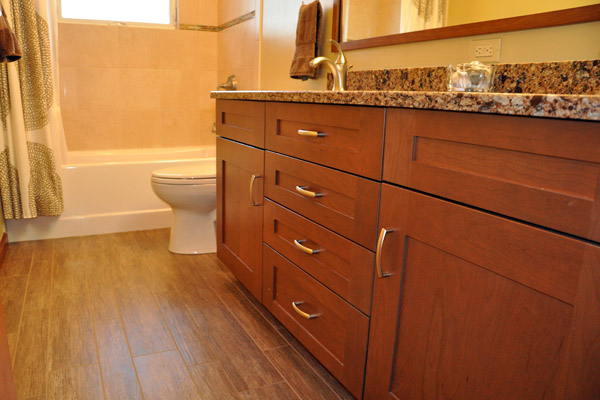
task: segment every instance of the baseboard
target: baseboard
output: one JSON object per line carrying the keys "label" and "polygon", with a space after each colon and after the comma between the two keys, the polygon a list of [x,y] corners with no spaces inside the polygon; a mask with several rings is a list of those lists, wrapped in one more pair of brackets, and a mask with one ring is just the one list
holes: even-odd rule
{"label": "baseboard", "polygon": [[7,252],[8,246],[8,237],[6,233],[7,232],[3,232],[0,241],[0,269],[2,269],[2,266]]}
{"label": "baseboard", "polygon": [[72,217],[42,217],[26,220],[7,220],[8,242],[14,242],[49,239],[55,238],[93,235],[163,228],[169,227],[171,223],[171,208],[138,211],[88,215]]}

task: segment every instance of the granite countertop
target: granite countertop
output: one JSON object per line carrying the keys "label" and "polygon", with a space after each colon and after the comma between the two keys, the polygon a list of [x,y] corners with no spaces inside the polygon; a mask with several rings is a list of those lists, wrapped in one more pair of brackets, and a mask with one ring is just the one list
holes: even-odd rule
{"label": "granite countertop", "polygon": [[600,121],[600,95],[592,94],[579,95],[563,94],[486,93],[473,93],[426,91],[360,90],[343,92],[321,91],[219,91],[211,92],[211,97],[217,99],[227,99],[311,103],[357,105],[406,108],[431,109],[438,110],[485,113],[556,118],[583,120]]}

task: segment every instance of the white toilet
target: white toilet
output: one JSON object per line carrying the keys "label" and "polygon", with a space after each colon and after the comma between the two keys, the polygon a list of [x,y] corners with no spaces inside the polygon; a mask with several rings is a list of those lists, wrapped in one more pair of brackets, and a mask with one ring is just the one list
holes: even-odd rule
{"label": "white toilet", "polygon": [[151,183],[154,193],[162,200],[172,207],[172,221],[169,248],[172,253],[187,254],[200,254],[216,252],[216,235],[214,222],[216,215],[216,166],[211,163],[186,166],[171,167],[157,170],[152,173]]}

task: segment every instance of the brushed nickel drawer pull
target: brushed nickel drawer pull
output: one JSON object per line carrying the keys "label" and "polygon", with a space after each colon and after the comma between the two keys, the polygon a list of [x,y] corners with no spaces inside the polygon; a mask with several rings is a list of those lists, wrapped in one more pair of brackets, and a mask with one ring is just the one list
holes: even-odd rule
{"label": "brushed nickel drawer pull", "polygon": [[262,176],[253,174],[251,178],[249,191],[250,195],[250,198],[253,206],[258,206],[262,205],[260,204],[255,203],[253,194],[253,190],[254,184],[256,179],[261,178],[261,177]]}
{"label": "brushed nickel drawer pull", "polygon": [[299,309],[298,306],[304,303],[303,301],[298,301],[300,302],[292,302],[292,306],[295,312],[301,316],[302,318],[309,319],[317,318],[318,314],[309,314]]}
{"label": "brushed nickel drawer pull", "polygon": [[312,249],[302,245],[301,243],[303,243],[307,241],[305,240],[294,240],[293,242],[296,247],[305,253],[311,255],[321,252],[321,250],[317,249]]}
{"label": "brushed nickel drawer pull", "polygon": [[376,268],[377,274],[379,278],[383,278],[391,276],[393,273],[383,272],[381,264],[381,256],[385,239],[387,234],[393,232],[393,229],[388,229],[382,228],[380,232],[377,244],[376,253]]}
{"label": "brushed nickel drawer pull", "polygon": [[309,137],[321,137],[325,136],[325,134],[321,132],[307,130],[299,129],[297,132],[297,134],[302,136]]}
{"label": "brushed nickel drawer pull", "polygon": [[296,186],[295,188],[298,193],[306,197],[311,198],[315,198],[320,197],[323,195],[321,193],[317,193],[312,191],[306,190],[306,187]]}

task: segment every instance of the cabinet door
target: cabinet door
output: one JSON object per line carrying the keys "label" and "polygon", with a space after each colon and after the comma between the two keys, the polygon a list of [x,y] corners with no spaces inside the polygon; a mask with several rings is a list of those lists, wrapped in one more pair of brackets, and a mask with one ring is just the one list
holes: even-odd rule
{"label": "cabinet door", "polygon": [[262,289],[262,240],[264,151],[218,137],[217,144],[217,257],[226,264],[245,287],[260,301]]}
{"label": "cabinet door", "polygon": [[595,245],[389,185],[383,185],[380,227],[391,230],[379,240],[378,277],[375,281],[365,395],[367,399],[399,398],[404,399],[540,399],[544,398],[579,399],[599,398],[600,390],[600,341],[600,247]]}

